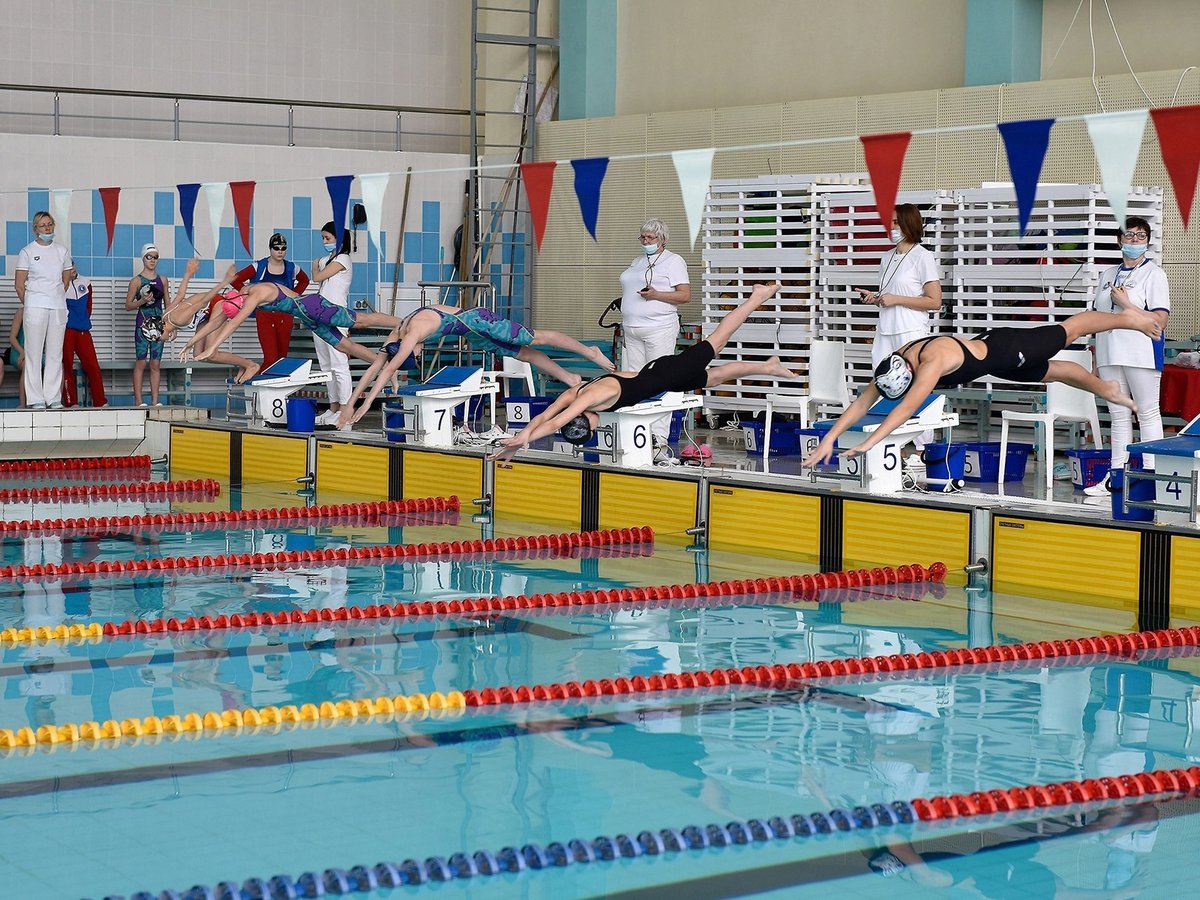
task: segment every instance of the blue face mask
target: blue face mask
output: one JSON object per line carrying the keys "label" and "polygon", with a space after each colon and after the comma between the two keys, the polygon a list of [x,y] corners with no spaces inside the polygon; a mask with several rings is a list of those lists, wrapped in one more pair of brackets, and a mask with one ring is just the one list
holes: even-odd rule
{"label": "blue face mask", "polygon": [[1142,256],[1147,252],[1148,244],[1138,244],[1122,243],[1121,247],[1123,256],[1136,259]]}
{"label": "blue face mask", "polygon": [[51,233],[38,235],[37,240],[47,243],[53,242],[55,235],[52,231]]}
{"label": "blue face mask", "polygon": [[325,242],[323,245],[327,252],[333,252],[336,248],[336,243],[330,242]]}
{"label": "blue face mask", "polygon": [[656,242],[651,244],[643,244],[642,249],[647,256],[653,255],[658,252],[659,246]]}

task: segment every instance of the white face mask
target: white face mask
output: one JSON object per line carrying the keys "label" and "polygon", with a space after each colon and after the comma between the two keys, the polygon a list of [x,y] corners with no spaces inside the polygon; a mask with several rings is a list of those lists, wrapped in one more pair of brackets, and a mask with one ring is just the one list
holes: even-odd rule
{"label": "white face mask", "polygon": [[894,244],[899,244],[903,239],[903,233],[899,228],[893,227],[890,232],[890,238]]}

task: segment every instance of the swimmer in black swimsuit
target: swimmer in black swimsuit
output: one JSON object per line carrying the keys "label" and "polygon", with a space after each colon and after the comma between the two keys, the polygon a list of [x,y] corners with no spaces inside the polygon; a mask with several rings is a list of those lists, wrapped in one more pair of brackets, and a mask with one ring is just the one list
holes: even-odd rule
{"label": "swimmer in black swimsuit", "polygon": [[1153,315],[1129,306],[1116,313],[1082,311],[1061,323],[1032,328],[997,328],[967,340],[950,336],[930,336],[913,341],[883,360],[876,369],[874,379],[837,421],[802,465],[813,466],[828,461],[836,447],[837,438],[862,418],[881,396],[900,401],[863,443],[840,453],[851,457],[868,451],[908,420],[936,388],[965,384],[987,375],[1019,382],[1061,382],[1093,393],[1113,403],[1135,409],[1133,401],[1122,393],[1118,382],[1102,380],[1076,363],[1051,359],[1055,354],[1088,335],[1121,328],[1138,330],[1155,339],[1162,334],[1161,324]]}
{"label": "swimmer in black swimsuit", "polygon": [[587,443],[598,424],[598,413],[632,406],[665,391],[687,392],[718,385],[749,376],[791,379],[797,377],[774,356],[763,362],[730,362],[711,368],[710,364],[752,312],[777,293],[779,284],[755,284],[749,298],[725,316],[711,335],[678,354],[653,361],[639,372],[618,372],[602,375],[592,381],[569,388],[521,431],[504,442],[491,458],[507,459],[532,442],[561,430],[563,439],[575,444]]}

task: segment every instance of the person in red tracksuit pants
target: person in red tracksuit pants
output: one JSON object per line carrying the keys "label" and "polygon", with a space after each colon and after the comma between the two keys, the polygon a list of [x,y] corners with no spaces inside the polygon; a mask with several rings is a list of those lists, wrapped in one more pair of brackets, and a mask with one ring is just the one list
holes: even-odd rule
{"label": "person in red tracksuit pants", "polygon": [[[273,233],[269,241],[270,255],[237,272],[230,286],[239,292],[246,283],[268,282],[282,285],[302,296],[310,281],[308,274],[293,262],[286,259],[287,241],[283,234]],[[287,356],[294,319],[290,314],[264,311],[257,311],[255,315],[256,326],[263,355],[262,369]]]}
{"label": "person in red tracksuit pants", "polygon": [[107,405],[102,373],[98,362],[91,333],[92,290],[90,282],[79,276],[73,268],[69,271],[70,280],[66,289],[67,318],[63,353],[64,371],[63,400],[65,408],[79,405],[73,359],[77,356],[90,388],[93,407],[100,408]]}

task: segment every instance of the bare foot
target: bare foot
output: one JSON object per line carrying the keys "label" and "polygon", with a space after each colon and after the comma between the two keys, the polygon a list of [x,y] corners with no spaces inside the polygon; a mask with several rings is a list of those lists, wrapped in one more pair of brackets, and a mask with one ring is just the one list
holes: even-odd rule
{"label": "bare foot", "polygon": [[245,383],[256,375],[260,368],[259,364],[255,363],[251,363],[246,366],[241,367],[238,374],[235,378],[235,383],[240,384]]}
{"label": "bare foot", "polygon": [[786,378],[790,379],[800,377],[782,364],[778,356],[772,356],[765,362],[766,370],[764,374],[770,375],[779,378]]}
{"label": "bare foot", "polygon": [[1153,339],[1158,339],[1162,334],[1162,328],[1158,320],[1151,314],[1138,309],[1126,308],[1121,315],[1128,323],[1125,327],[1140,331]]}
{"label": "bare foot", "polygon": [[1135,402],[1128,396],[1122,392],[1118,381],[1114,380],[1102,380],[1103,389],[1099,395],[1108,402],[1124,406],[1136,412],[1137,408]]}
{"label": "bare foot", "polygon": [[753,286],[750,297],[750,302],[760,304],[774,296],[780,290],[780,285],[777,281],[769,284],[757,283]]}
{"label": "bare foot", "polygon": [[608,359],[600,349],[595,347],[589,348],[588,357],[602,369],[607,372],[615,371],[616,367],[614,363]]}

